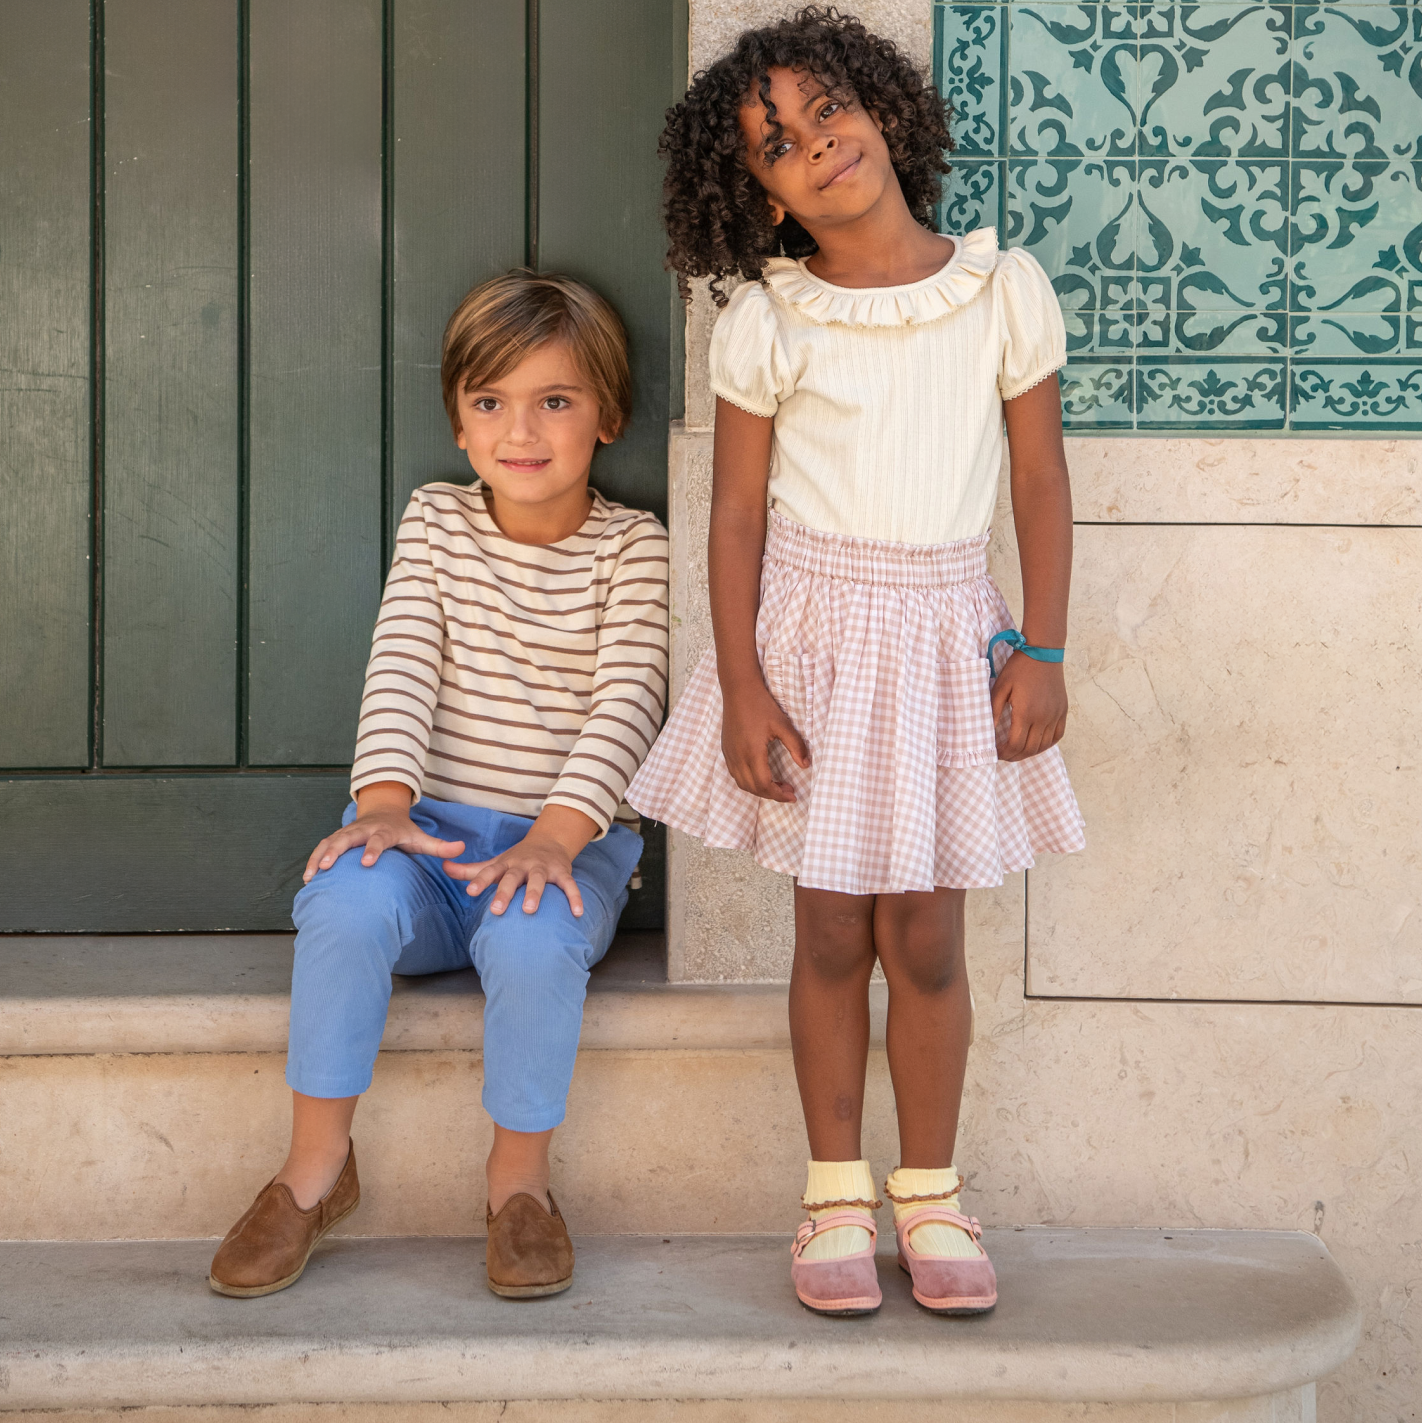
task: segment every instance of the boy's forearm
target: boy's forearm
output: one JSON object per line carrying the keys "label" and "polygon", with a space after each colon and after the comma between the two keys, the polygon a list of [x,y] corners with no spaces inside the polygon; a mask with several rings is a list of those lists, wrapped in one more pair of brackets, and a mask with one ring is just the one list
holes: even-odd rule
{"label": "boy's forearm", "polygon": [[409,786],[401,782],[386,781],[369,784],[361,788],[356,795],[358,814],[389,810],[408,812],[413,803],[414,796]]}
{"label": "boy's forearm", "polygon": [[545,835],[558,843],[572,861],[600,832],[600,827],[591,817],[573,808],[559,804],[546,804],[536,819],[528,836]]}

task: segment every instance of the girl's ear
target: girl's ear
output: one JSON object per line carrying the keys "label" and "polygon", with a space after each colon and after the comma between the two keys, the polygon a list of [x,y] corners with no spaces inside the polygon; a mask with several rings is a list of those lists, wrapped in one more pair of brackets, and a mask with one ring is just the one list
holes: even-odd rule
{"label": "girl's ear", "polygon": [[767,198],[771,212],[773,225],[780,226],[784,221],[786,214],[786,209],[772,198]]}

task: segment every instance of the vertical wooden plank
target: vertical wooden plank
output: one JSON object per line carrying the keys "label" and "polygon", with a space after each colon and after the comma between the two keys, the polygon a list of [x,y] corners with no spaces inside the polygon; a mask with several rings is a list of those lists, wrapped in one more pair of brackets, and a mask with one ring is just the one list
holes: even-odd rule
{"label": "vertical wooden plank", "polygon": [[539,85],[539,266],[546,270],[564,270],[595,285],[618,309],[629,331],[634,387],[634,415],[628,433],[616,444],[598,453],[593,480],[609,497],[665,515],[672,346],[668,314],[668,277],[662,266],[665,243],[660,216],[661,166],[655,149],[667,106],[668,79],[673,65],[674,10],[672,0],[610,0],[591,6],[584,0],[540,0]]}
{"label": "vertical wooden plank", "polygon": [[439,380],[440,343],[444,325],[455,304],[471,285],[525,260],[525,8],[523,0],[394,0],[393,52],[393,262],[390,318],[393,362],[390,515],[397,521],[412,488],[434,479],[472,479],[466,459],[455,446],[443,408]]}
{"label": "vertical wooden plank", "polygon": [[103,701],[103,752],[106,765],[229,765],[235,760],[239,533],[238,370],[238,8],[236,0],[106,0],[106,169],[107,335]]}
{"label": "vertical wooden plank", "polygon": [[0,510],[0,765],[23,767],[79,766],[88,763],[90,600],[90,67],[88,0],[54,0],[44,5],[10,3],[0,7]]}
{"label": "vertical wooden plank", "polygon": [[333,765],[351,760],[362,680],[381,583],[382,18],[380,0],[250,0],[250,239],[248,758],[253,765]]}

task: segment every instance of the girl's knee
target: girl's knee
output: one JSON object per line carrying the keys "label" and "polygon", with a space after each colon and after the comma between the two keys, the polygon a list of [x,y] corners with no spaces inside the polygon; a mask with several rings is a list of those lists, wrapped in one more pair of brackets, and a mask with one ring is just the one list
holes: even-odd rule
{"label": "girl's knee", "polygon": [[[816,977],[827,982],[837,982],[861,976],[871,971],[875,957],[870,918],[864,907],[851,904],[818,906],[803,924],[797,925],[796,961]],[[851,896],[835,896],[849,901]]]}

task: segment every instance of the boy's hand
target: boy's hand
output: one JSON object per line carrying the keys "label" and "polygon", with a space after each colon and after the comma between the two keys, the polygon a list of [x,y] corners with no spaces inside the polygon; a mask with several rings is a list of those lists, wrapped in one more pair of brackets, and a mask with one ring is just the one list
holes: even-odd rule
{"label": "boy's hand", "polygon": [[1004,740],[998,745],[999,760],[1018,761],[1034,756],[1056,744],[1064,734],[1068,710],[1063,667],[1059,664],[1039,662],[1019,652],[1013,652],[993,685],[992,702],[994,724],[1000,726],[1005,708],[1011,706],[1011,721]]}
{"label": "boy's hand", "polygon": [[494,915],[504,914],[520,885],[527,885],[523,900],[523,912],[531,914],[537,911],[546,885],[555,884],[564,891],[574,915],[581,917],[585,909],[572,870],[572,861],[597,834],[599,827],[591,818],[568,806],[546,806],[523,839],[505,852],[484,862],[466,864],[446,861],[443,868],[452,878],[470,880],[467,893],[476,897],[497,881],[498,887],[489,906]]}
{"label": "boy's hand", "polygon": [[358,818],[321,841],[309,857],[302,879],[308,884],[320,870],[329,869],[344,852],[361,844],[367,847],[361,861],[364,867],[372,867],[385,850],[396,848],[412,853],[424,854],[444,858],[462,853],[465,847],[464,842],[438,840],[422,831],[409,817],[412,792],[401,783],[387,782],[364,787],[357,796]]}
{"label": "boy's hand", "polygon": [[723,755],[730,774],[741,789],[762,798],[782,802],[794,802],[796,798],[792,785],[774,779],[770,764],[769,751],[772,742],[779,741],[797,765],[804,769],[810,766],[809,751],[802,737],[761,680],[757,677],[731,694],[723,693],[724,712],[722,742]]}

